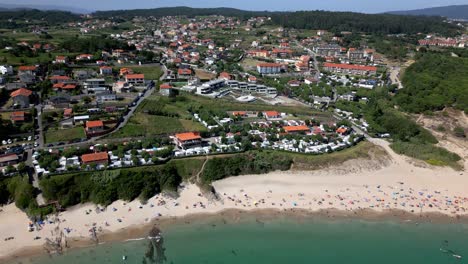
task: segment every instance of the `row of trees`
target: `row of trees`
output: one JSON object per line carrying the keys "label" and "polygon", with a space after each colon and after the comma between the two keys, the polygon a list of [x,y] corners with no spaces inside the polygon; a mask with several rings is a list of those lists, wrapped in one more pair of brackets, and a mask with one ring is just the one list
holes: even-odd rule
{"label": "row of trees", "polygon": [[210,159],[206,164],[203,172],[201,176],[201,180],[203,184],[209,184],[214,181],[229,177],[230,176],[235,176],[249,174],[261,174],[276,170],[288,170],[292,164],[292,160],[289,156],[278,153],[269,152],[263,151],[265,152],[250,152],[236,155],[232,157],[216,158]]}
{"label": "row of trees", "polygon": [[94,16],[103,18],[116,17],[123,17],[128,19],[137,16],[146,16],[161,17],[169,15],[173,15],[193,17],[197,16],[218,15],[238,17],[242,19],[248,18],[254,16],[271,16],[274,23],[281,26],[300,29],[322,29],[337,32],[346,31],[390,34],[398,34],[403,33],[408,34],[424,32],[425,33],[434,32],[448,34],[454,34],[459,30],[456,26],[444,23],[442,18],[436,17],[401,16],[386,14],[366,14],[346,12],[309,11],[287,12],[271,12],[261,11],[257,12],[240,10],[229,8],[204,8],[206,9],[183,7],[175,7],[171,8],[165,8],[130,10],[94,12]]}
{"label": "row of trees", "polygon": [[178,186],[182,182],[182,178],[177,171],[176,167],[170,164],[165,165],[130,169],[110,170],[86,173],[60,175],[43,178],[40,183],[42,188],[44,197],[49,200],[57,200],[61,205],[66,207],[85,202],[91,202],[103,205],[107,205],[119,199],[129,201],[139,198],[144,201],[162,191],[176,191]]}

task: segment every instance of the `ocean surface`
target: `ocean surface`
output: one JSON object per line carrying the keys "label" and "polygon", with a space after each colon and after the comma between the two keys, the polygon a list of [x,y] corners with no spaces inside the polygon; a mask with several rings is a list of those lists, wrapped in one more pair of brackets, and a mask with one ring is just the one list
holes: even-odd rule
{"label": "ocean surface", "polygon": [[[414,264],[468,263],[468,225],[458,224],[400,223],[394,222],[372,222],[360,220],[334,220],[330,221],[313,219],[280,219],[261,222],[253,218],[234,223],[213,222],[207,223],[200,222],[168,227],[162,231],[165,251],[166,263],[181,264],[197,263],[210,264],[222,264],[256,263],[263,264],[305,263],[350,264],[377,263],[382,264],[409,263]],[[83,249],[76,249],[64,255],[55,257],[43,256],[22,261],[22,263],[43,264],[85,264],[126,263],[132,264],[151,263],[143,260],[148,247],[149,239],[115,242]],[[461,260],[452,255],[461,255]]]}

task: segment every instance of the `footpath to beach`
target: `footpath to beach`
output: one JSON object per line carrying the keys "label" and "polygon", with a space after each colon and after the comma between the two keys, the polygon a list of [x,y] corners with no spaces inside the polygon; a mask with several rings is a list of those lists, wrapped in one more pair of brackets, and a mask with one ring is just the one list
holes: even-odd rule
{"label": "footpath to beach", "polygon": [[[47,238],[55,239],[59,233],[71,245],[73,241],[90,241],[92,230],[96,230],[98,238],[106,234],[113,234],[115,240],[119,234],[126,238],[132,228],[139,228],[157,219],[171,220],[171,217],[181,217],[197,214],[215,214],[229,209],[252,210],[273,209],[279,212],[294,209],[311,212],[322,212],[330,210],[353,213],[365,211],[377,214],[395,210],[417,216],[423,214],[437,213],[451,219],[468,216],[468,178],[466,173],[447,168],[433,167],[418,167],[407,159],[393,153],[383,141],[374,142],[389,151],[388,160],[370,167],[362,166],[373,162],[368,160],[351,160],[332,168],[314,171],[299,171],[275,172],[263,175],[249,175],[233,177],[213,183],[220,199],[213,202],[202,196],[197,186],[189,184],[182,187],[178,198],[174,199],[159,195],[152,198],[144,205],[138,201],[128,202],[118,201],[103,209],[92,204],[77,206],[50,218],[41,226],[29,233],[28,228],[29,221],[26,215],[12,204],[1,208],[0,217],[0,260],[41,251]],[[4,241],[8,236],[15,239]]]}

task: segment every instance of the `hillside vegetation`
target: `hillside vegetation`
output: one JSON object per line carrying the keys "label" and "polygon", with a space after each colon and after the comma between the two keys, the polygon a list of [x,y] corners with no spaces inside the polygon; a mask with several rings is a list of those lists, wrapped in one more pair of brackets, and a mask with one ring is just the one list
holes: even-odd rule
{"label": "hillside vegetation", "polygon": [[405,88],[399,91],[396,97],[396,103],[405,111],[416,113],[421,113],[427,111],[432,111],[441,110],[447,106],[451,106],[464,111],[468,114],[468,57],[455,57],[450,54],[442,53],[426,53],[419,56],[416,62],[409,67],[406,71],[403,78],[403,84]]}
{"label": "hillside vegetation", "polygon": [[153,17],[161,17],[170,15],[175,16],[186,16],[190,17],[201,16],[218,15],[236,17],[244,19],[254,16],[266,16],[271,17],[274,24],[284,27],[302,29],[320,29],[338,32],[343,31],[362,32],[384,34],[396,34],[403,33],[407,34],[420,32],[425,33],[434,32],[448,34],[454,34],[458,31],[457,27],[443,22],[443,19],[438,17],[427,17],[401,16],[385,14],[367,14],[347,12],[311,11],[285,12],[247,11],[230,8],[200,8],[178,7],[129,10],[101,11],[92,14],[97,17],[104,18],[119,17],[128,19],[136,16]]}

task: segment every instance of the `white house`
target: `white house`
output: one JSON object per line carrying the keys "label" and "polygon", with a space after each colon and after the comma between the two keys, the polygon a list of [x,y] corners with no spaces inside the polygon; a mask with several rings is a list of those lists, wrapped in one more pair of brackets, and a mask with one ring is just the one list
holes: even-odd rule
{"label": "white house", "polygon": [[13,67],[11,66],[4,65],[0,65],[0,73],[3,75],[9,75],[13,74]]}

